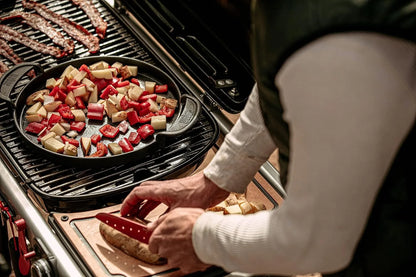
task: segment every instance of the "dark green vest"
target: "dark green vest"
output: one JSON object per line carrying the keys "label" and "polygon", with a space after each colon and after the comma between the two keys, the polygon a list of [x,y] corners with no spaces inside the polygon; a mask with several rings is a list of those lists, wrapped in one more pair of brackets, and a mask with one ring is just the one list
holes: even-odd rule
{"label": "dark green vest", "polygon": [[[283,186],[287,181],[287,175],[290,158],[289,127],[282,117],[283,109],[279,97],[279,92],[274,83],[275,76],[287,59],[296,51],[307,44],[327,34],[351,31],[365,31],[382,33],[416,42],[416,1],[400,0],[395,1],[379,0],[253,0],[252,15],[253,28],[252,37],[252,48],[253,66],[259,90],[261,106],[266,126],[279,149],[279,160]],[[416,181],[416,137],[415,126],[406,143],[402,147],[380,191],[364,234],[358,246],[352,262],[345,270],[334,275],[351,277],[370,276],[402,276],[409,271],[414,274],[416,243],[415,215],[411,214],[410,197],[414,196]]]}

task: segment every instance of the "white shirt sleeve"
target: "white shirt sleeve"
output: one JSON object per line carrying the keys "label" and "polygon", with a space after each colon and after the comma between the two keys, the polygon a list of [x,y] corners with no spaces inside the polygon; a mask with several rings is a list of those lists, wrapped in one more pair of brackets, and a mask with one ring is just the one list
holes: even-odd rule
{"label": "white shirt sleeve", "polygon": [[233,127],[231,131],[226,135],[223,143],[208,166],[204,170],[204,175],[226,191],[243,193],[250,182],[262,164],[266,162],[276,147],[264,124],[260,110],[257,87],[255,86],[244,109],[241,113],[239,119]]}
{"label": "white shirt sleeve", "polygon": [[[196,254],[204,262],[222,267],[226,270],[260,274],[291,275],[317,272],[326,273],[339,270],[348,264],[364,229],[375,197],[403,140],[413,123],[416,113],[416,89],[413,81],[415,77],[414,66],[416,47],[406,42],[373,34],[350,33],[330,35],[320,39],[302,49],[291,58],[279,74],[276,83],[281,89],[282,102],[285,109],[285,117],[290,127],[291,158],[288,171],[287,198],[279,208],[250,215],[220,215],[208,212],[199,217],[193,228],[193,243]],[[246,174],[243,170],[232,169],[234,165],[241,166],[242,160],[229,159],[235,154],[231,154],[221,158],[217,158],[207,171],[215,182],[222,179],[219,175]],[[244,188],[243,184],[221,183],[224,188]],[[233,153],[240,153],[239,147],[245,148],[244,143],[238,146],[229,146]],[[227,176],[224,181],[232,180],[233,176]],[[254,151],[254,144],[249,147]]]}

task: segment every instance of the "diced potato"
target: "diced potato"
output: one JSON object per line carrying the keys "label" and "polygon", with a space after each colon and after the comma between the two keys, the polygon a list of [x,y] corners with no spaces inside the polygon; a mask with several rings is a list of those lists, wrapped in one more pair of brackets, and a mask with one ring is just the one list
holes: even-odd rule
{"label": "diced potato", "polygon": [[60,122],[60,125],[64,128],[66,132],[70,131],[70,123],[66,122]]}
{"label": "diced potato", "polygon": [[113,78],[113,71],[111,69],[107,68],[106,69],[92,70],[91,73],[93,77],[103,79],[107,79],[109,80]]}
{"label": "diced potato", "polygon": [[156,100],[156,102],[160,104],[161,103],[165,101],[166,97],[159,95],[157,95]]}
{"label": "diced potato", "polygon": [[67,74],[68,81],[69,80],[73,80],[76,75],[80,72],[78,69],[74,68],[73,70],[68,73],[70,74]]}
{"label": "diced potato", "polygon": [[119,70],[120,70],[120,69],[123,65],[123,64],[119,62],[116,62],[112,64],[111,67],[116,68]]}
{"label": "diced potato", "polygon": [[108,146],[108,148],[113,155],[117,155],[122,153],[122,148],[116,143],[109,143]]}
{"label": "diced potato", "polygon": [[97,62],[89,66],[90,70],[95,70],[106,69],[110,66],[109,65],[107,62],[103,61],[98,61],[100,62]]}
{"label": "diced potato", "polygon": [[156,84],[156,82],[150,81],[145,81],[145,90],[151,93],[152,95],[154,92],[154,88]]}
{"label": "diced potato", "polygon": [[26,104],[28,105],[32,105],[36,103],[37,102],[43,102],[44,96],[44,95],[49,93],[49,90],[47,89],[42,89],[44,90],[40,90],[33,93],[26,99]]}
{"label": "diced potato", "polygon": [[242,212],[240,207],[237,203],[236,205],[232,205],[225,208],[224,213],[225,214],[242,214]]}
{"label": "diced potato", "polygon": [[85,122],[86,119],[84,111],[80,109],[72,109],[71,111],[74,116],[74,120],[76,121],[80,121]]}
{"label": "diced potato", "polygon": [[81,137],[80,143],[81,141],[81,147],[83,152],[85,156],[87,156],[90,150],[91,146],[91,138],[87,137]]}
{"label": "diced potato", "polygon": [[61,79],[56,80],[56,82],[55,86],[57,86],[61,89],[65,90],[67,86],[68,82],[68,80],[65,76],[64,78],[59,78]]}
{"label": "diced potato", "polygon": [[116,89],[118,92],[118,94],[127,94],[127,92],[129,88],[129,86],[125,86],[123,87],[117,87]]}
{"label": "diced potato", "polygon": [[45,107],[46,111],[51,112],[55,111],[57,107],[61,104],[63,103],[60,101],[54,101],[50,103],[44,105],[44,109]]}
{"label": "diced potato", "polygon": [[73,92],[74,91],[70,91],[67,95],[65,99],[65,104],[66,104],[71,107],[75,106],[76,102],[75,96]]}
{"label": "diced potato", "polygon": [[42,108],[41,106],[37,112],[39,114],[44,118],[48,117],[47,116],[47,112],[48,113],[44,107],[43,105]]}
{"label": "diced potato", "polygon": [[94,86],[94,87],[90,94],[88,99],[88,103],[97,103],[98,99],[98,91],[96,86]]}
{"label": "diced potato", "polygon": [[38,102],[37,102],[31,106],[26,112],[27,115],[32,115],[37,114],[38,110],[42,107],[42,103]]}
{"label": "diced potato", "polygon": [[138,68],[137,66],[133,66],[129,65],[128,68],[132,77],[137,76],[138,72]]}
{"label": "diced potato", "polygon": [[67,66],[63,73],[62,73],[60,77],[61,79],[65,79],[65,77],[69,79],[68,77],[71,72],[71,71],[75,69],[75,67],[71,65],[70,65],[68,66]]}
{"label": "diced potato", "polygon": [[67,142],[66,141],[64,148],[64,152],[62,152],[66,155],[77,156],[77,154],[78,150],[76,146],[71,144]]}
{"label": "diced potato", "polygon": [[121,76],[123,79],[127,79],[131,77],[132,75],[132,74],[128,66],[125,65],[125,66],[120,67],[119,72]]}
{"label": "diced potato", "polygon": [[31,115],[26,115],[25,117],[28,122],[40,122],[44,119],[43,118],[40,114],[29,114]]}
{"label": "diced potato", "polygon": [[65,144],[64,144],[55,138],[52,137],[52,138],[47,139],[44,143],[44,147],[49,150],[58,153],[63,153],[64,151]]}
{"label": "diced potato", "polygon": [[73,91],[75,97],[82,97],[88,93],[87,88],[86,90],[86,86],[80,86],[82,87],[75,88]]}
{"label": "diced potato", "polygon": [[91,80],[87,78],[83,78],[81,82],[81,83],[86,85],[87,90],[91,92],[93,91],[94,87],[96,87],[96,85]]}
{"label": "diced potato", "polygon": [[157,103],[153,100],[152,99],[148,99],[147,102],[150,103],[149,110],[152,112],[157,112],[159,111],[159,107]]}
{"label": "diced potato", "polygon": [[56,133],[57,136],[61,136],[67,131],[59,124],[61,123],[57,123],[49,130],[52,132]]}
{"label": "diced potato", "polygon": [[54,138],[56,135],[56,133],[52,132],[50,132],[48,133],[41,138],[41,144],[44,146],[46,140],[51,139],[49,138]]}
{"label": "diced potato", "polygon": [[240,203],[239,202],[239,206],[241,210],[242,214],[248,214],[253,213],[255,212],[252,207],[248,201],[244,201]]}
{"label": "diced potato", "polygon": [[105,103],[105,109],[107,114],[111,119],[112,117],[112,115],[118,112],[118,110],[115,104],[113,104],[108,98],[107,101]]}
{"label": "diced potato", "polygon": [[74,80],[79,83],[81,83],[83,79],[84,79],[87,74],[87,71],[86,73],[83,69],[82,71],[79,71],[74,75],[73,80]]}
{"label": "diced potato", "polygon": [[158,115],[156,116],[152,116],[151,119],[151,126],[156,130],[162,130],[166,129],[166,115]]}
{"label": "diced potato", "polygon": [[48,79],[47,79],[45,87],[49,89],[53,89],[54,85],[55,87],[56,82],[55,78],[50,78]]}
{"label": "diced potato", "polygon": [[175,99],[167,98],[161,101],[161,107],[166,106],[169,108],[174,109],[177,107],[177,102],[179,102]]}
{"label": "diced potato", "polygon": [[113,113],[111,117],[113,123],[120,122],[127,119],[127,112],[125,111],[118,111],[120,112]]}
{"label": "diced potato", "polygon": [[137,86],[131,86],[129,90],[128,91],[128,95],[131,100],[136,101],[137,101],[143,92],[144,91],[141,87]]}

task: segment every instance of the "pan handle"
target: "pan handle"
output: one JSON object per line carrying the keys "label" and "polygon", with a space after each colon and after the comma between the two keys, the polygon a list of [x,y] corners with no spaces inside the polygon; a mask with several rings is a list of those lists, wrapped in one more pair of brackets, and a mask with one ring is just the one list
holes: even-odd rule
{"label": "pan handle", "polygon": [[175,136],[183,133],[190,129],[197,119],[201,111],[201,105],[199,101],[195,97],[188,95],[182,95],[180,101],[185,102],[179,116],[170,127],[168,131],[160,132],[157,136]]}
{"label": "pan handle", "polygon": [[7,71],[1,76],[0,81],[0,99],[2,99],[14,106],[14,104],[10,98],[10,96],[16,85],[25,75],[29,71],[34,68],[37,72],[42,73],[44,72],[43,68],[37,63],[25,62],[16,65]]}

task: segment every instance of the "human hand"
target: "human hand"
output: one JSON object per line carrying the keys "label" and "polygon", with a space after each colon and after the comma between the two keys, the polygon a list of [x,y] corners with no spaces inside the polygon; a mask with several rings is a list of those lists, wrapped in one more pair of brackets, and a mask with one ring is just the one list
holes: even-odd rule
{"label": "human hand", "polygon": [[199,260],[193,248],[192,237],[192,230],[197,218],[205,211],[199,208],[176,208],[158,218],[157,220],[149,224],[148,227],[153,232],[149,241],[149,250],[154,253],[156,253],[162,257],[167,258],[168,265],[172,268],[179,268],[180,274],[183,275],[207,269],[209,266]]}
{"label": "human hand", "polygon": [[205,209],[213,206],[219,203],[226,198],[230,193],[220,188],[210,180],[201,172],[200,173],[184,178],[161,181],[148,181],[144,182],[139,186],[135,187],[123,201],[120,212],[122,216],[129,215],[136,215],[140,206],[145,200],[148,200],[165,203],[171,210],[178,207],[195,207]]}

